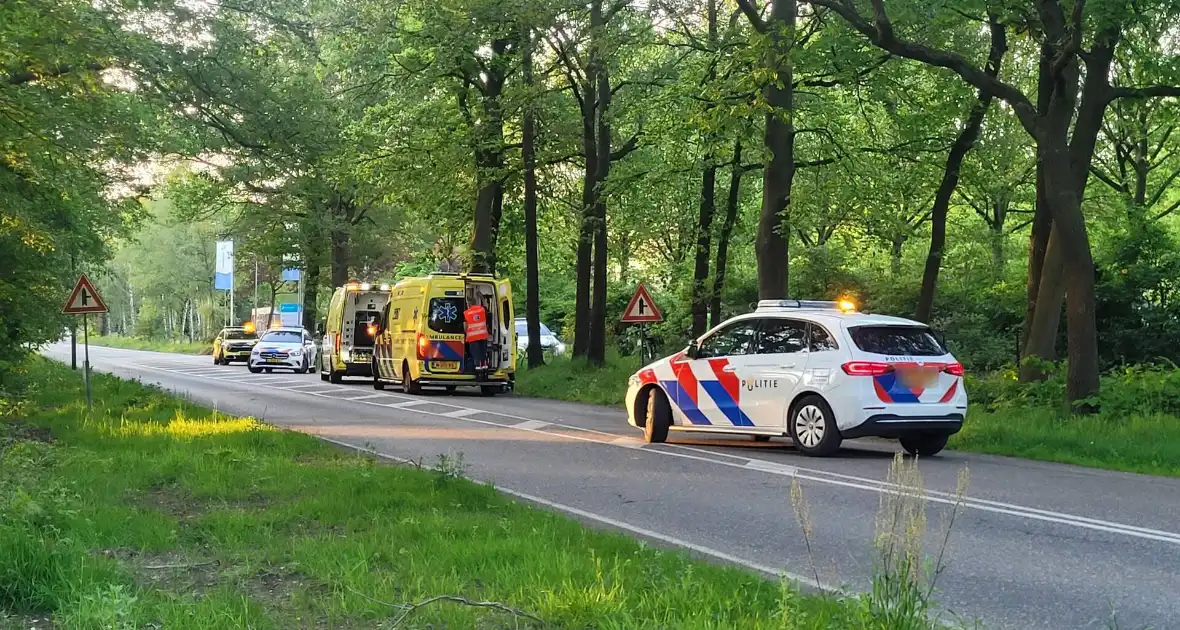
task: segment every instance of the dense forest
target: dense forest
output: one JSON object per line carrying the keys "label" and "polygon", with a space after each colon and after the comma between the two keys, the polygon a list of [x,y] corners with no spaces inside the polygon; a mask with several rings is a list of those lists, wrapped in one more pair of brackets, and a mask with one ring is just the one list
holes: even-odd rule
{"label": "dense forest", "polygon": [[[352,280],[379,282],[430,271],[447,259],[512,278],[519,312],[555,328],[592,365],[635,349],[617,318],[640,280],[653,289],[667,319],[653,331],[669,349],[765,297],[854,298],[867,310],[913,317],[944,331],[955,352],[974,371],[1019,364],[1023,380],[1043,378],[1049,362],[1065,361],[1069,401],[1092,400],[1102,371],[1122,364],[1173,361],[1180,357],[1178,226],[1180,162],[1180,0],[958,0],[951,2],[860,0],[393,0],[212,0],[201,2],[34,0],[0,4],[0,327],[0,373],[36,344],[58,338],[67,320],[54,316],[79,271],[92,273],[113,310],[101,323],[107,331],[150,337],[206,338],[296,285],[279,281],[283,267],[302,267],[305,325],[318,321],[331,288]],[[238,263],[234,306],[213,284],[214,241],[233,239]]]}

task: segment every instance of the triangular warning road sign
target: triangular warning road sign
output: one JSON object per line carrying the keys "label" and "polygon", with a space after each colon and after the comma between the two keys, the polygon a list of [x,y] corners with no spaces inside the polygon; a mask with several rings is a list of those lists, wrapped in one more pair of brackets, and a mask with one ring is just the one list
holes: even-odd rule
{"label": "triangular warning road sign", "polygon": [[643,284],[639,284],[622,317],[622,323],[642,323],[659,322],[663,319],[662,314],[649,293]]}
{"label": "triangular warning road sign", "polygon": [[83,274],[79,279],[64,307],[62,312],[66,314],[99,313],[107,312],[108,308],[87,276]]}

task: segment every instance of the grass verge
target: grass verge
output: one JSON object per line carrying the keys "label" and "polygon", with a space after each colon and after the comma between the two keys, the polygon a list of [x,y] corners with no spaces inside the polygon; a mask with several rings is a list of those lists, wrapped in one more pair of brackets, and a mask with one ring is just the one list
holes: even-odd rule
{"label": "grass verge", "polygon": [[591,628],[878,628],[868,600],[814,597],[743,571],[694,561],[680,553],[657,550],[623,536],[586,529],[570,519],[514,503],[492,489],[461,479],[461,459],[443,458],[434,468],[389,466],[332,448],[305,435],[277,430],[254,420],[225,417],[137,383],[96,374],[94,414],[85,415],[77,375],[59,364],[38,358],[26,364],[22,399],[0,399],[0,626],[28,627],[49,616],[58,627],[81,628]]}
{"label": "grass verge", "polygon": [[212,345],[207,342],[189,342],[169,340],[153,340],[113,335],[102,336],[92,335],[89,340],[91,344],[99,346],[137,350],[199,355],[211,353]]}
{"label": "grass verge", "polygon": [[[1180,477],[1180,416],[1157,410],[1174,408],[1180,398],[1180,371],[1169,372],[1133,370],[1103,378],[1102,414],[1090,416],[1070,415],[1052,407],[1053,403],[1064,399],[1063,385],[1055,381],[1017,389],[1011,374],[1002,373],[971,380],[966,384],[974,402],[962,431],[950,439],[949,448],[1130,472]],[[522,395],[614,406],[622,406],[628,379],[640,366],[637,357],[609,361],[604,368],[595,368],[581,360],[555,360],[542,368],[518,370],[517,391]]]}

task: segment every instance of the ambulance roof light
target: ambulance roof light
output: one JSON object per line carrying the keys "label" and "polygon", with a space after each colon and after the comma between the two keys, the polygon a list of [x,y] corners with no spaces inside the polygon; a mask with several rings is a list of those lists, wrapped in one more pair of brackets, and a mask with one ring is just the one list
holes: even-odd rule
{"label": "ambulance roof light", "polygon": [[371,285],[368,283],[363,283],[360,285],[360,289],[366,291],[370,289]]}

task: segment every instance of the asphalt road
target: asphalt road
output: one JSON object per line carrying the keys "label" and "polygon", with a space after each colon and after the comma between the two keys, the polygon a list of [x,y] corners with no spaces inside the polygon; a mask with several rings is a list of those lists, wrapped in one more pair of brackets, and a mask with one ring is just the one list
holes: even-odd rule
{"label": "asphalt road", "polygon": [[[853,441],[834,459],[800,457],[785,440],[762,444],[742,439],[714,439],[674,434],[667,445],[646,445],[617,409],[507,396],[425,394],[412,397],[391,391],[377,392],[363,379],[336,385],[321,382],[316,375],[249,374],[243,366],[215,367],[209,358],[93,347],[90,356],[95,369],[156,384],[229,414],[255,416],[274,424],[399,459],[434,463],[440,454],[461,455],[469,477],[493,483],[510,494],[570,513],[581,520],[628,531],[638,536],[691,549],[700,555],[811,581],[816,566],[822,585],[865,590],[872,571],[874,525],[895,445],[878,441]],[[943,516],[950,511],[960,469],[968,468],[971,482],[962,511],[954,522],[937,596],[948,620],[981,620],[986,628],[1059,629],[1107,628],[1114,613],[1118,628],[1180,628],[1180,480],[952,452],[919,462],[928,492],[926,552],[938,553]],[[793,476],[802,482],[814,527],[809,556],[788,494]],[[59,344],[46,349],[49,356],[69,361],[69,345]]]}

